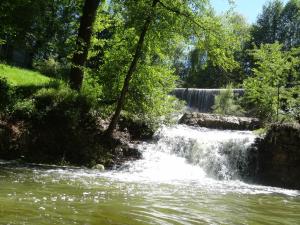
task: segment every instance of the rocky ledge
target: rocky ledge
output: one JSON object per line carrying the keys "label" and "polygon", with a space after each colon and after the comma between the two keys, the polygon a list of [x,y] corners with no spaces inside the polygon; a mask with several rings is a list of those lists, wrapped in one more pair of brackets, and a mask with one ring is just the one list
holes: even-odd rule
{"label": "rocky ledge", "polygon": [[185,124],[191,126],[197,126],[216,129],[220,129],[241,130],[253,130],[257,129],[261,127],[260,121],[258,119],[254,118],[244,117],[226,116],[214,114],[200,113],[193,112],[191,113],[185,113],[182,117],[179,122],[181,124]]}
{"label": "rocky ledge", "polygon": [[257,141],[257,151],[256,170],[255,179],[257,183],[267,185],[300,190],[300,124],[272,124],[265,137]]}

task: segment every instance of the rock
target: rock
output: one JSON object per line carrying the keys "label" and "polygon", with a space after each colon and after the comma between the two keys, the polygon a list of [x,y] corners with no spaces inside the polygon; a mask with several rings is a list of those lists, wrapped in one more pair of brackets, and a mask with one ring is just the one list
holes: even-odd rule
{"label": "rock", "polygon": [[300,124],[273,124],[270,128],[265,137],[259,140],[257,144],[257,165],[255,178],[255,182],[266,185],[295,189],[300,189]]}
{"label": "rock", "polygon": [[123,117],[121,117],[118,123],[120,130],[124,131],[129,133],[132,139],[137,140],[148,140],[152,138],[154,134],[155,131],[153,127],[149,126],[145,121],[139,120],[134,120],[129,118]]}
{"label": "rock", "polygon": [[22,154],[22,153],[18,147],[23,145],[23,137],[25,132],[24,125],[23,123],[10,123],[3,121],[0,120],[0,158],[3,159],[8,160],[19,159]]}
{"label": "rock", "polygon": [[128,146],[123,147],[123,156],[130,159],[140,159],[142,156],[141,152],[138,149],[128,145]]}
{"label": "rock", "polygon": [[261,125],[259,120],[255,118],[242,117],[228,116],[224,116],[215,114],[199,113],[194,112],[190,113],[185,113],[179,121],[180,124],[185,124],[191,126],[197,126],[216,129],[220,129],[241,130],[254,130],[260,128]]}
{"label": "rock", "polygon": [[[130,139],[130,135],[127,133],[116,130],[113,135],[109,138],[104,132],[99,138],[101,141],[101,148],[104,149],[99,151],[100,154],[95,161],[103,163],[106,169],[115,169],[119,167],[124,163],[128,161],[140,159],[142,155],[140,151],[136,148],[138,142],[134,142]],[[102,154],[104,153],[105,155]]]}
{"label": "rock", "polygon": [[132,144],[127,143],[125,144],[121,144],[114,147],[113,152],[113,156],[112,160],[114,161],[109,162],[106,164],[104,165],[108,168],[117,168],[119,167],[126,162],[129,161],[141,159],[142,155],[140,151]]}
{"label": "rock", "polygon": [[96,165],[91,168],[93,169],[101,171],[104,171],[105,169],[104,165],[100,164],[96,164]]}

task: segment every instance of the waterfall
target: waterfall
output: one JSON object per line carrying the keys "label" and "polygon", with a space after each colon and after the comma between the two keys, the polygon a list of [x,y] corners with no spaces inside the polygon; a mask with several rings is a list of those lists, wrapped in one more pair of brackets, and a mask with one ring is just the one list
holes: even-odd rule
{"label": "waterfall", "polygon": [[[174,95],[178,98],[187,102],[188,107],[189,107],[194,110],[205,113],[210,112],[212,111],[212,107],[214,104],[214,97],[219,94],[222,90],[227,90],[225,89],[205,89],[185,88],[177,88],[171,93]],[[239,96],[243,95],[244,91],[243,89],[233,89],[234,94]]]}
{"label": "waterfall", "polygon": [[142,143],[139,147],[143,155],[143,159],[133,162],[126,163],[122,170],[122,175],[126,177],[130,180],[153,180],[161,182],[170,181],[202,181],[206,179],[225,180],[229,180],[240,179],[247,170],[248,166],[249,149],[256,137],[251,131],[242,131],[218,130],[203,128],[195,128],[184,125],[175,125],[170,127],[162,127],[155,135],[155,141],[151,143]]}

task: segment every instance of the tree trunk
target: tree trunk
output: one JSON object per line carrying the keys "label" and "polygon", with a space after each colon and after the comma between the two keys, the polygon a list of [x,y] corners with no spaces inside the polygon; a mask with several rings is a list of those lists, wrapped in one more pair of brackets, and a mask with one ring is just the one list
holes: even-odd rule
{"label": "tree trunk", "polygon": [[77,39],[76,44],[76,50],[73,56],[72,61],[72,65],[70,73],[70,85],[72,89],[79,91],[82,85],[84,72],[83,68],[86,62],[92,34],[93,26],[96,16],[98,5],[99,7],[100,0],[85,0],[84,4],[83,9],[82,15],[80,19],[80,25]]}
{"label": "tree trunk", "polygon": [[[115,112],[112,118],[108,128],[106,131],[106,134],[111,137],[116,127],[122,109],[125,102],[126,95],[128,91],[129,87],[130,80],[132,79],[132,76],[136,69],[137,64],[142,52],[142,49],[146,35],[150,25],[153,18],[153,14],[149,14],[144,23],[136,48],[134,56],[127,73],[124,82],[122,90],[119,98],[117,104]],[[153,0],[152,4],[152,8],[154,9],[159,1],[160,0]]]}

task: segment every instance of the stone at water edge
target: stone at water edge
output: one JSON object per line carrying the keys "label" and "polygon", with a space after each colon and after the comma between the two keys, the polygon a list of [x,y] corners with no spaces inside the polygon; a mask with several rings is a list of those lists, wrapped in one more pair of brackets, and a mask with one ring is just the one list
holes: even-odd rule
{"label": "stone at water edge", "polygon": [[257,165],[255,177],[255,182],[260,184],[300,190],[300,124],[272,124],[264,138],[257,141],[256,145],[257,149],[257,161],[256,163]]}
{"label": "stone at water edge", "polygon": [[258,119],[254,118],[242,117],[230,116],[226,116],[214,114],[191,112],[193,113],[185,113],[179,121],[180,124],[185,124],[191,126],[197,126],[215,129],[221,129],[242,130],[253,130],[257,129],[261,127],[260,121]]}
{"label": "stone at water edge", "polygon": [[104,171],[105,169],[104,165],[100,164],[96,164],[96,165],[91,168],[93,169],[101,171]]}

